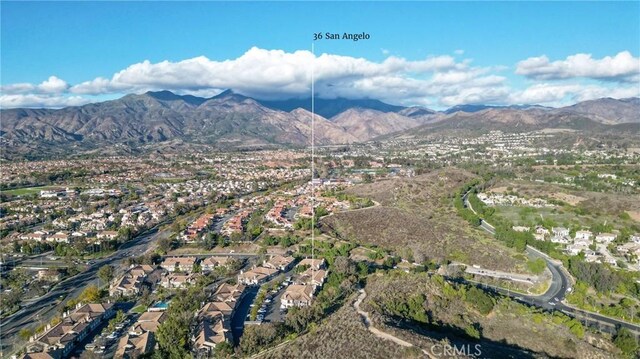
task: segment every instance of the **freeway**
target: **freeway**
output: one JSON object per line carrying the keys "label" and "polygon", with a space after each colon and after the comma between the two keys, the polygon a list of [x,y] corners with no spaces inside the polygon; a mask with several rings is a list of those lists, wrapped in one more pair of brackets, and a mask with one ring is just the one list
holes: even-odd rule
{"label": "freeway", "polygon": [[[526,251],[529,256],[543,259],[552,275],[552,280],[550,285],[546,292],[541,295],[524,295],[504,288],[481,284],[486,288],[490,288],[494,291],[511,297],[521,302],[550,311],[556,310],[575,318],[592,327],[604,332],[614,335],[619,327],[624,327],[635,333],[636,335],[640,335],[640,326],[629,322],[601,315],[597,313],[586,311],[566,304],[564,301],[566,294],[570,291],[573,280],[561,262],[550,257],[546,254],[528,245]],[[492,235],[496,234],[495,227],[480,217],[480,227],[484,230]],[[479,214],[473,209],[468,200],[469,189],[463,196],[463,200],[464,206],[468,208],[477,215]]]}
{"label": "freeway", "polygon": [[129,257],[139,256],[145,253],[153,242],[163,237],[169,237],[170,230],[159,231],[159,227],[165,223],[163,222],[137,236],[119,247],[117,251],[108,257],[92,261],[86,271],[57,283],[47,294],[40,297],[24,301],[20,310],[4,319],[0,324],[0,340],[3,346],[2,351],[13,345],[20,329],[37,325],[39,322],[46,323],[59,313],[57,308],[62,308],[66,300],[77,297],[83,291],[86,286],[93,284],[100,284],[97,278],[97,270],[104,265],[112,265],[117,267],[123,260]]}

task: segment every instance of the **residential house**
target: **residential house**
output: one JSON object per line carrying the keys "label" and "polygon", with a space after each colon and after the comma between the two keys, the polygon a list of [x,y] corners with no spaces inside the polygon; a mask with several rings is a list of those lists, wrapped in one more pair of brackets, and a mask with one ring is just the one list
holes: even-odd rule
{"label": "residential house", "polygon": [[295,258],[291,256],[273,255],[269,260],[264,262],[263,266],[267,268],[272,268],[282,272],[289,270],[291,266],[295,260]]}
{"label": "residential house", "polygon": [[148,331],[138,336],[132,336],[128,334],[120,339],[115,353],[113,358],[120,359],[133,359],[152,352],[155,346],[155,336],[153,332]]}
{"label": "residential house", "polygon": [[288,286],[281,298],[281,308],[289,308],[294,306],[299,307],[308,306],[312,304],[314,290],[314,286],[308,285],[302,285],[294,284],[289,286]]}
{"label": "residential house", "polygon": [[178,271],[181,272],[191,272],[197,260],[197,257],[169,257],[164,259],[160,266],[164,269],[170,272]]}
{"label": "residential house", "polygon": [[101,323],[111,317],[114,314],[113,303],[91,304],[87,304],[83,305],[79,303],[73,311],[64,313],[62,321],[54,326],[47,325],[43,334],[36,337],[32,337],[27,349],[28,352],[36,352],[36,351],[48,353],[53,357],[60,358],[69,356],[74,350],[76,345],[81,342]]}
{"label": "residential house", "polygon": [[168,314],[164,311],[148,311],[143,313],[142,313],[134,325],[129,329],[128,334],[132,336],[137,336],[141,335],[146,332],[156,332],[160,324],[161,324],[168,318]]}
{"label": "residential house", "polygon": [[143,278],[129,273],[125,273],[114,282],[110,285],[109,292],[110,296],[116,297],[125,296],[133,296],[139,294],[142,290],[142,286]]}
{"label": "residential house", "polygon": [[137,276],[143,278],[147,277],[150,274],[155,270],[155,266],[144,264],[140,264],[142,265],[133,265],[129,268],[128,273],[132,274],[130,275]]}
{"label": "residential house", "polygon": [[231,341],[231,337],[230,328],[225,325],[223,315],[220,314],[215,316],[202,318],[196,330],[196,334],[193,339],[194,344],[193,345],[200,357],[208,357],[218,344],[225,342]]}
{"label": "residential house", "polygon": [[278,270],[273,268],[269,268],[260,266],[257,266],[245,272],[241,270],[240,274],[238,276],[238,282],[247,285],[258,285],[266,281],[278,272]]}
{"label": "residential house", "polygon": [[193,274],[170,273],[163,278],[160,283],[163,287],[169,289],[173,289],[184,288],[195,283],[197,279],[197,275]]}
{"label": "residential house", "polygon": [[211,225],[211,221],[213,220],[214,216],[213,214],[204,214],[201,216],[190,225],[187,228],[184,232],[182,237],[184,241],[188,243],[192,243],[200,239],[204,231]]}
{"label": "residential house", "polygon": [[47,234],[47,232],[39,231],[37,231],[32,233],[23,235],[20,236],[20,239],[27,240],[33,240],[39,242],[40,242],[46,238]]}
{"label": "residential house", "polygon": [[579,230],[581,231],[577,231],[575,235],[574,240],[591,240],[593,234],[591,231],[585,230]]}
{"label": "residential house", "polygon": [[240,301],[243,296],[244,296],[246,287],[241,284],[232,285],[227,283],[222,283],[218,288],[213,295],[213,298],[217,301],[228,302],[232,302],[236,303]]}
{"label": "residential house", "polygon": [[569,237],[565,236],[555,236],[555,235],[551,238],[551,242],[554,243],[565,244],[569,244],[570,242],[570,241]]}
{"label": "residential house", "polygon": [[50,242],[67,243],[69,243],[69,235],[63,232],[58,232],[54,234],[47,237],[46,240]]}
{"label": "residential house", "polygon": [[59,359],[59,357],[55,357],[50,354],[51,353],[41,352],[32,352],[34,353],[29,353],[23,354],[25,355],[20,358],[25,359]]}
{"label": "residential house", "polygon": [[315,270],[324,269],[325,267],[326,262],[325,262],[324,258],[318,258],[314,259],[310,258],[306,258],[304,259],[298,263],[296,267],[305,266],[309,266],[309,268],[311,268]]}
{"label": "residential house", "polygon": [[307,270],[300,274],[298,281],[299,284],[303,284],[315,286],[320,288],[324,283],[328,275],[327,271],[322,269],[318,269],[308,268]]}
{"label": "residential house", "polygon": [[552,230],[553,235],[559,237],[564,237],[569,236],[570,231],[569,230],[569,229],[562,227],[553,227]]}
{"label": "residential house", "polygon": [[573,243],[575,244],[571,244],[566,247],[566,252],[570,255],[574,256],[579,254],[581,252],[586,251],[590,248],[588,247],[590,246],[579,243]]}
{"label": "residential house", "polygon": [[236,308],[244,294],[245,286],[241,284],[233,285],[226,283],[221,284],[212,296],[215,301],[204,304],[197,314],[198,324],[195,335],[192,339],[194,343],[194,347],[201,356],[208,356],[217,345],[223,342],[232,340],[231,332],[230,328],[231,324],[231,319]]}
{"label": "residential house", "polygon": [[595,238],[596,242],[601,243],[608,244],[614,241],[617,237],[617,235],[612,233],[599,233]]}
{"label": "residential house", "polygon": [[118,232],[114,231],[101,231],[96,234],[96,238],[101,239],[107,240],[111,240],[115,239],[118,235]]}
{"label": "residential house", "polygon": [[204,259],[201,263],[202,271],[207,272],[213,271],[216,267],[225,266],[229,265],[230,258],[228,257],[219,257],[211,256],[213,257],[208,257]]}

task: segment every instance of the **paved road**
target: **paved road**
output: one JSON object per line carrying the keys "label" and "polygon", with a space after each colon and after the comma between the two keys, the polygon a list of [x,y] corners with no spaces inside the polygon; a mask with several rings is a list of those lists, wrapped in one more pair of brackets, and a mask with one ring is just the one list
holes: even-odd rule
{"label": "paved road", "polygon": [[86,286],[93,284],[100,284],[96,274],[99,268],[105,265],[111,265],[118,266],[125,258],[143,255],[150,247],[151,243],[170,234],[170,230],[158,231],[161,223],[122,245],[111,256],[93,261],[85,271],[77,275],[62,281],[55,285],[48,293],[40,297],[22,302],[22,309],[1,321],[0,326],[0,340],[3,344],[5,350],[15,342],[19,329],[35,326],[40,322],[47,322],[59,313],[56,309],[61,308],[66,300],[76,297],[83,291]]}
{"label": "paved road", "polygon": [[[635,324],[576,308],[566,304],[564,301],[565,297],[574,281],[560,261],[554,259],[542,252],[528,245],[526,251],[530,256],[541,258],[546,262],[548,268],[552,274],[552,281],[550,286],[544,294],[538,296],[526,295],[522,295],[506,289],[494,286],[484,285],[502,294],[505,294],[521,302],[542,308],[550,311],[557,310],[577,319],[590,326],[598,328],[598,330],[612,334],[616,333],[618,327],[624,327],[635,333],[636,335],[640,335],[640,325]],[[481,218],[481,227],[490,234],[495,235],[495,227]],[[477,214],[468,201],[468,192],[463,195],[464,205],[472,211]]]}
{"label": "paved road", "polygon": [[246,292],[243,296],[231,319],[231,328],[234,347],[238,345],[244,330],[244,323],[247,316],[250,311],[250,306],[253,302],[259,290],[259,286],[250,286],[246,288]]}
{"label": "paved road", "polygon": [[523,282],[532,284],[538,281],[539,279],[537,275],[514,273],[507,272],[496,270],[492,270],[484,268],[470,266],[466,266],[465,272],[474,275],[492,277],[502,279],[507,279],[513,281]]}

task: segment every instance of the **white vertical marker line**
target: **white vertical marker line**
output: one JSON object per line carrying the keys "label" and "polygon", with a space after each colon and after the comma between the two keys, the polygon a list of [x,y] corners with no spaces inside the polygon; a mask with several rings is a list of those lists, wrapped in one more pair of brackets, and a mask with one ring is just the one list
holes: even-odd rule
{"label": "white vertical marker line", "polygon": [[315,164],[315,98],[315,53],[314,42],[312,42],[311,47],[312,57],[313,55],[311,70],[311,170],[312,174],[311,179],[311,210],[312,216],[311,223],[312,255],[312,275],[310,283],[313,287],[313,281],[315,277],[315,270],[313,265],[315,260],[315,186],[314,182]]}

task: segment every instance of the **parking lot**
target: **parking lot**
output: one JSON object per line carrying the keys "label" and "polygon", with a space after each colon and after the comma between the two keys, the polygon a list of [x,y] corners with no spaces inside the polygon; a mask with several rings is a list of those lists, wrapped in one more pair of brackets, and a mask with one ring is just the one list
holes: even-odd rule
{"label": "parking lot", "polygon": [[286,280],[276,289],[269,292],[267,296],[263,305],[264,311],[260,312],[261,316],[258,317],[259,321],[272,322],[280,322],[284,321],[286,314],[286,310],[281,310],[281,299],[287,287],[291,284],[291,280],[293,276],[293,270],[284,273],[284,277],[289,280]]}
{"label": "parking lot", "polygon": [[96,328],[94,335],[90,335],[78,345],[74,353],[78,358],[83,351],[90,351],[98,355],[103,358],[112,358],[115,354],[120,338],[127,334],[127,331],[132,324],[136,321],[140,314],[129,311],[133,307],[130,303],[126,303],[122,309],[124,310],[129,309],[125,319],[122,323],[118,324],[113,332],[108,332],[104,330],[108,325],[108,321],[106,321]]}

